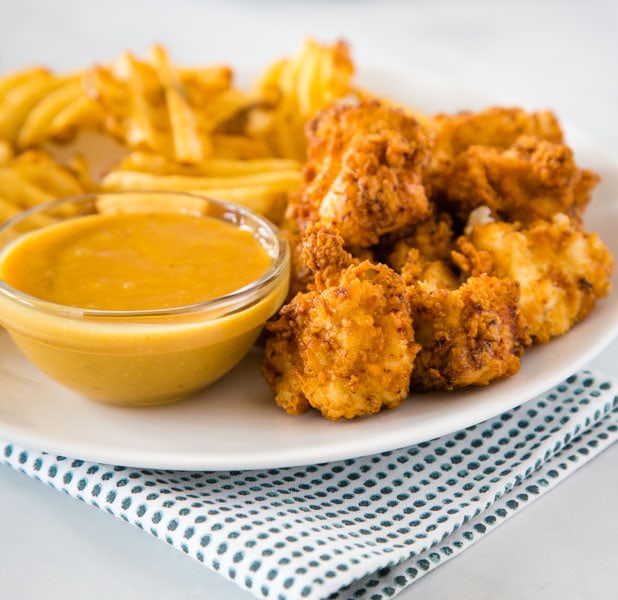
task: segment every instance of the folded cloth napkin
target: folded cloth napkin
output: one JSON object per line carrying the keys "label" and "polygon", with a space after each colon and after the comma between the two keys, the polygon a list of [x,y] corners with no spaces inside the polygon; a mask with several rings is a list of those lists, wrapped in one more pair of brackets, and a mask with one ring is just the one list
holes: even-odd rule
{"label": "folded cloth napkin", "polygon": [[508,412],[461,431],[406,448],[365,457],[302,467],[247,471],[193,472],[129,468],[97,464],[33,451],[0,441],[0,457],[6,464],[145,530],[263,599],[365,598],[375,600],[392,597],[429,571],[459,553],[555,485],[618,439],[618,381],[585,369],[544,394]]}

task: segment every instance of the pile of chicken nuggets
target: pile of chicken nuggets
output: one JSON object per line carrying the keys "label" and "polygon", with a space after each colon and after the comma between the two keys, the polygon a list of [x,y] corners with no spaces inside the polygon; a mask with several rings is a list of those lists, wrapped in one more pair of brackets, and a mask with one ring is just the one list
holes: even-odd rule
{"label": "pile of chicken nuggets", "polygon": [[[527,112],[513,107],[492,107],[480,112],[430,115],[380,99],[379,90],[362,90],[354,85],[355,68],[346,42],[325,45],[307,38],[296,55],[275,61],[260,74],[250,91],[238,89],[231,66],[220,65],[188,67],[174,63],[164,47],[155,44],[144,60],[127,51],[115,60],[63,75],[38,65],[0,78],[0,222],[54,197],[101,191],[166,189],[192,191],[243,204],[273,219],[288,236],[293,255],[290,294],[280,312],[266,325],[263,372],[278,405],[293,415],[314,408],[328,419],[353,418],[396,406],[415,393],[486,385],[517,373],[525,349],[563,334],[592,310],[596,300],[608,294],[614,259],[597,235],[584,229],[583,217],[599,176],[578,166],[552,111]],[[85,131],[114,142],[122,152],[98,177],[79,150],[60,161],[54,151],[75,141]]]}
{"label": "pile of chicken nuggets", "polygon": [[358,102],[332,105],[319,112],[307,124],[308,153],[299,190],[290,195],[284,223],[295,252],[291,299],[269,325],[263,374],[275,392],[277,401],[288,413],[299,414],[313,407],[328,419],[351,418],[398,406],[411,393],[486,385],[517,373],[526,348],[563,334],[592,310],[597,299],[608,294],[614,259],[597,235],[584,230],[583,215],[598,177],[592,172],[578,167],[552,112],[527,113],[517,108],[490,108],[478,113],[443,114],[420,121],[381,101],[362,99]]}

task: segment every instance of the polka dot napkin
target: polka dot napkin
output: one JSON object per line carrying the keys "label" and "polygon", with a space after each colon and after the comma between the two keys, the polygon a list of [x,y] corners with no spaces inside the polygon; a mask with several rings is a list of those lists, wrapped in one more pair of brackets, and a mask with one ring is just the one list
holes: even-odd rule
{"label": "polka dot napkin", "polygon": [[464,430],[400,450],[326,464],[267,470],[214,472],[167,471],[103,465],[33,451],[0,441],[0,460],[18,470],[139,527],[262,598],[284,600],[333,598],[389,599],[430,570],[453,557],[555,485],[618,439],[618,381],[584,370],[543,395],[497,417]]}

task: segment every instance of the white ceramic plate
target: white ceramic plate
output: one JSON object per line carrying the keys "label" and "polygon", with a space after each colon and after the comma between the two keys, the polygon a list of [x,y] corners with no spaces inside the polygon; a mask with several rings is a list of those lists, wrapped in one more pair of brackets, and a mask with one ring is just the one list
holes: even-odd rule
{"label": "white ceramic plate", "polygon": [[[618,273],[613,276],[614,292],[597,306],[593,313],[563,336],[544,346],[531,348],[524,357],[521,371],[516,376],[485,388],[410,397],[399,408],[348,422],[328,422],[313,412],[300,417],[289,416],[275,405],[270,392],[259,372],[260,355],[252,352],[233,372],[196,397],[170,405],[144,409],[120,409],[94,403],[67,391],[41,374],[18,353],[5,331],[0,331],[0,437],[28,447],[92,461],[138,467],[211,470],[283,467],[337,460],[393,449],[427,440],[485,420],[542,393],[590,361],[610,343],[618,331]],[[479,108],[492,101],[462,86],[425,76],[372,74],[366,86],[428,111]],[[618,254],[618,161],[577,133],[566,127],[579,164],[596,170],[604,178],[587,213],[588,228],[598,232],[614,254]]]}

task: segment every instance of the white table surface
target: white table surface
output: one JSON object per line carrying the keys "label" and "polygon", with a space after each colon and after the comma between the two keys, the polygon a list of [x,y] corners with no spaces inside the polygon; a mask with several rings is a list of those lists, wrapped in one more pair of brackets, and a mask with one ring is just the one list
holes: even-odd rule
{"label": "white table surface", "polygon": [[[69,1],[0,0],[0,72],[41,62],[62,71],[115,57],[121,50],[131,49],[142,55],[155,40],[166,45],[178,62],[219,62],[264,65],[279,56],[292,53],[306,34],[327,42],[343,37],[350,42],[356,64],[412,67],[488,90],[503,102],[537,108],[553,107],[562,121],[582,129],[618,155],[618,4],[614,1],[565,1],[521,0],[503,3],[487,1],[308,0],[146,1],[114,0],[95,3]],[[248,600],[253,597],[165,544],[115,518],[2,466],[0,470],[0,597],[4,600],[39,598],[88,598],[94,600],[224,598],[231,600]],[[618,494],[618,445],[613,447],[460,556],[419,580],[398,597],[404,600],[444,599],[612,599],[618,597],[618,520],[615,513]],[[618,342],[612,343],[590,365],[618,377]]]}

